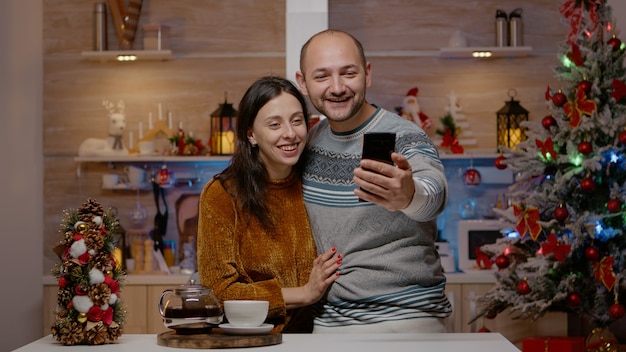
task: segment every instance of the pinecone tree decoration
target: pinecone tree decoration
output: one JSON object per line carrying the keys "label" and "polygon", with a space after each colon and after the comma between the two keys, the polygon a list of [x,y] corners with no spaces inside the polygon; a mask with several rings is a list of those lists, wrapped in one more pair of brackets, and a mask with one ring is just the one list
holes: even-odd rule
{"label": "pinecone tree decoration", "polygon": [[103,207],[93,199],[89,199],[77,210],[66,210],[59,233],[63,234],[63,240],[53,249],[62,261],[53,268],[53,274],[57,277],[59,286],[55,321],[51,329],[53,337],[63,345],[98,345],[112,342],[122,335],[125,311],[120,298],[120,288],[125,279],[125,274],[113,255],[115,248],[115,236],[121,229],[117,220],[110,210],[105,211]]}

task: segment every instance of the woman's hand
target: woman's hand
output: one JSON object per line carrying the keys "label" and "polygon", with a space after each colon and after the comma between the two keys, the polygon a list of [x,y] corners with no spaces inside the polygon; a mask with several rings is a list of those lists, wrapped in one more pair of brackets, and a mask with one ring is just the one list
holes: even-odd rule
{"label": "woman's hand", "polygon": [[313,263],[312,271],[309,276],[309,280],[304,286],[292,288],[283,288],[282,291],[287,308],[290,309],[309,305],[314,303],[323,297],[329,287],[336,279],[340,275],[338,270],[342,261],[342,255],[338,253],[335,246],[326,252],[317,256]]}

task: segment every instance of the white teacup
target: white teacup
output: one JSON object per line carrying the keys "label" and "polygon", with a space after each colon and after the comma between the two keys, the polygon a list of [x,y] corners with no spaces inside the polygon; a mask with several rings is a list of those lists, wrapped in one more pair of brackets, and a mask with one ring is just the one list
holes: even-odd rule
{"label": "white teacup", "polygon": [[103,174],[102,177],[102,187],[105,189],[112,189],[116,187],[119,182],[119,175],[117,174]]}
{"label": "white teacup", "polygon": [[262,325],[266,318],[268,313],[269,305],[269,301],[243,300],[228,300],[224,302],[224,312],[228,321],[232,326],[239,327],[257,327]]}

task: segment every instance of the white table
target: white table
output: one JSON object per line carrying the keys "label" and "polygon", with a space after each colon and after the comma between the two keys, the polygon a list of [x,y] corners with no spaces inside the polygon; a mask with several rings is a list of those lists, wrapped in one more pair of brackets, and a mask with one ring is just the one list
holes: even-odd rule
{"label": "white table", "polygon": [[[287,351],[308,352],[334,351],[383,352],[448,351],[479,352],[491,351],[506,352],[520,352],[517,348],[499,333],[449,333],[447,334],[283,334],[283,343],[271,346],[225,349],[232,352],[241,351],[251,352],[255,350],[273,352]],[[165,347],[157,344],[157,336],[153,334],[127,334],[122,336],[113,344],[93,346],[75,346],[70,349],[60,344],[50,335],[33,342],[18,349],[13,352],[52,352],[57,351],[70,352],[127,352],[148,351],[152,352],[193,351],[188,349]]]}

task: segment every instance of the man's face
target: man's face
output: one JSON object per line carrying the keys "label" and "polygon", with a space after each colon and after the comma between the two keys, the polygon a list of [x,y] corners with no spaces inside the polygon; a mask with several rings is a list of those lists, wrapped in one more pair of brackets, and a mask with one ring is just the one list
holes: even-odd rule
{"label": "man's face", "polygon": [[357,48],[349,37],[341,34],[326,34],[316,38],[310,43],[303,61],[303,72],[297,72],[296,77],[303,93],[309,96],[312,103],[318,111],[325,115],[332,122],[340,123],[345,122],[350,126],[356,127],[366,120],[369,116],[360,116],[365,99],[366,87],[370,87],[370,64],[363,65]]}

